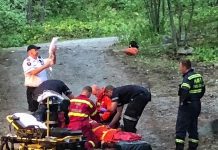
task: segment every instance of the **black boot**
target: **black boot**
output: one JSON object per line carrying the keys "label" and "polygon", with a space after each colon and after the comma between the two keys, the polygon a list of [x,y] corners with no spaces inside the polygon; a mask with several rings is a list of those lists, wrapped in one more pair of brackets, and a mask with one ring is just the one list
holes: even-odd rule
{"label": "black boot", "polygon": [[176,143],[176,149],[174,150],[184,150],[184,143]]}
{"label": "black boot", "polygon": [[199,143],[194,143],[190,141],[189,140],[189,145],[188,150],[197,150],[198,144]]}

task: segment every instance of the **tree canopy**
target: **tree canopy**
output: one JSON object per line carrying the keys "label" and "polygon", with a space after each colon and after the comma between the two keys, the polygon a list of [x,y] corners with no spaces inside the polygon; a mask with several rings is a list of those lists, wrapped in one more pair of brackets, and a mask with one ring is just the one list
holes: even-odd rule
{"label": "tree canopy", "polygon": [[[97,1],[89,0],[4,0],[0,0],[1,5],[0,6],[0,47],[19,46],[32,43],[43,42],[50,40],[54,36],[60,36],[65,39],[94,37],[111,36],[119,36],[122,42],[127,43],[131,40],[137,40],[145,49],[149,45],[160,45],[168,43],[172,43],[172,47],[168,48],[172,53],[180,47],[194,47],[200,61],[211,61],[218,60],[217,56],[218,56],[217,40],[218,34],[218,0],[159,0],[95,0]],[[149,53],[160,55],[167,52],[163,50],[153,51],[155,50],[146,50]]]}

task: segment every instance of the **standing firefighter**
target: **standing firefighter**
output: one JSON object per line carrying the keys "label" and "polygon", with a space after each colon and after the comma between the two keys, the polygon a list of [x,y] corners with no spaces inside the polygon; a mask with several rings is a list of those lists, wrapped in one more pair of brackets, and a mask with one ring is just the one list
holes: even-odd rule
{"label": "standing firefighter", "polygon": [[205,87],[203,79],[201,75],[197,73],[196,74],[192,68],[191,69],[191,64],[190,60],[182,60],[179,65],[179,69],[182,74],[183,74],[183,80],[180,86],[179,87],[179,93],[178,91],[179,99],[179,106],[176,125],[176,150],[182,150],[184,149],[184,145],[186,134],[187,131],[189,135],[189,146],[188,150],[196,150],[198,145],[198,133],[197,129],[198,123],[198,117],[200,113],[201,109],[201,104],[200,100],[203,96],[205,92]]}
{"label": "standing firefighter", "polygon": [[136,85],[128,85],[115,88],[113,86],[109,85],[105,88],[105,94],[111,98],[112,102],[110,110],[112,112],[116,111],[116,113],[111,122],[108,126],[114,128],[114,126],[119,121],[122,114],[123,107],[125,104],[129,104],[128,105],[124,114],[123,119],[124,127],[124,131],[136,133],[136,126],[141,115],[145,107],[150,100],[151,102],[151,94],[148,90],[143,87]]}
{"label": "standing firefighter", "polygon": [[94,103],[90,100],[89,99],[92,93],[92,88],[89,86],[85,86],[87,87],[84,87],[81,93],[78,97],[75,98],[70,100],[69,114],[70,122],[68,126],[69,129],[74,130],[82,130],[83,134],[87,139],[87,141],[85,144],[85,148],[88,150],[92,150],[96,147],[98,147],[98,144],[99,142],[92,130],[91,124],[89,123],[90,119],[90,118],[97,121],[98,122],[100,121],[100,117],[98,113]]}

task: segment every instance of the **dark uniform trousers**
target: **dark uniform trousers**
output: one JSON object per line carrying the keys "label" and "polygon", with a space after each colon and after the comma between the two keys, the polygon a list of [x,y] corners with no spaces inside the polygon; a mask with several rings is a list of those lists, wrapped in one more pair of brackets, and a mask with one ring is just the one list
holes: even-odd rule
{"label": "dark uniform trousers", "polygon": [[38,104],[40,104],[36,101],[38,100],[34,100],[33,95],[33,93],[36,88],[37,87],[27,87],[26,93],[27,97],[28,109],[29,111],[34,112],[38,109]]}
{"label": "dark uniform trousers", "polygon": [[198,139],[199,141],[197,128],[198,126],[198,117],[200,113],[201,109],[201,104],[200,99],[198,100],[184,103],[184,104],[179,106],[177,119],[176,126],[176,138],[177,150],[183,150],[184,148],[184,143],[186,135],[186,132],[188,132],[189,136],[189,150],[194,150],[197,148],[198,144]]}
{"label": "dark uniform trousers", "polygon": [[136,126],[141,115],[145,107],[150,100],[151,102],[151,96],[150,92],[143,92],[145,93],[140,93],[134,97],[133,97],[131,102],[128,105],[124,114],[123,119],[124,127],[124,131],[128,132],[132,132],[135,133],[137,131]]}

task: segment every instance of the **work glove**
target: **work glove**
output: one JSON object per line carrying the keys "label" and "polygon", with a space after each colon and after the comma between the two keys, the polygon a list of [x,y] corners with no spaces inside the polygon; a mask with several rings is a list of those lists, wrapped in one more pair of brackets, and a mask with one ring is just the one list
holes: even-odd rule
{"label": "work glove", "polygon": [[101,108],[99,109],[100,113],[103,113],[107,111],[107,109],[105,108]]}

